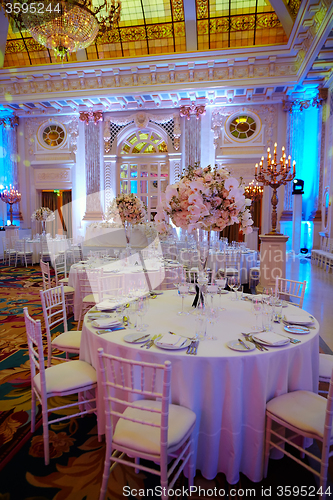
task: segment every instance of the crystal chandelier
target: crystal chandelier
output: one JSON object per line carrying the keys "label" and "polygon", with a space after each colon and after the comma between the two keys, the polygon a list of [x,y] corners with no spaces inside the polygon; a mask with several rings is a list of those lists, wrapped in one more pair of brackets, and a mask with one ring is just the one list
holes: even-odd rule
{"label": "crystal chandelier", "polygon": [[103,32],[112,30],[114,26],[118,23],[121,9],[120,3],[115,4],[115,0],[40,0],[36,2],[32,0],[15,0],[15,3],[8,3],[8,0],[0,0],[1,5],[8,18],[12,18],[20,30],[28,30],[33,38],[42,45],[52,50],[63,59],[69,53],[86,48],[93,43],[99,31]]}

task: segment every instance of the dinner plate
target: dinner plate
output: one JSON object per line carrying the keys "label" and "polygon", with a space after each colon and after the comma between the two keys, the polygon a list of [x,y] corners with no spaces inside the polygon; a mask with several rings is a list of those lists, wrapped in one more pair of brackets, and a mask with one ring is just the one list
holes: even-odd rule
{"label": "dinner plate", "polygon": [[289,333],[298,334],[306,334],[310,332],[310,329],[306,327],[302,326],[294,325],[285,325],[283,329]]}
{"label": "dinner plate", "polygon": [[108,314],[102,313],[95,313],[89,314],[88,312],[88,319],[93,320],[99,319],[102,318],[107,318],[112,317]]}
{"label": "dinner plate", "polygon": [[123,340],[128,343],[137,343],[137,344],[146,342],[151,339],[151,336],[149,334],[145,334],[140,332],[138,333],[134,333],[128,334],[123,337]]}
{"label": "dinner plate", "polygon": [[218,294],[228,294],[229,292],[230,291],[226,290],[222,289],[224,290],[218,291]]}
{"label": "dinner plate", "polygon": [[154,342],[154,344],[158,347],[162,349],[171,350],[178,350],[187,348],[191,343],[191,341],[190,339],[186,339],[185,343],[183,345],[179,346],[177,346],[169,344],[162,344],[157,340],[159,339],[155,339]]}
{"label": "dinner plate", "polygon": [[255,345],[251,342],[244,340],[243,339],[244,344],[248,346],[249,348],[250,349],[246,349],[238,340],[234,340],[227,342],[227,346],[231,349],[233,350],[245,352],[249,352],[255,349]]}

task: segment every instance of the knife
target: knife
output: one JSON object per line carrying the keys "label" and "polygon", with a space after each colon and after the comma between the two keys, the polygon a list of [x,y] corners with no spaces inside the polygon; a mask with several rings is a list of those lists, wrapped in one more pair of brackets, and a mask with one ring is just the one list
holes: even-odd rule
{"label": "knife", "polygon": [[148,337],[151,337],[149,336],[151,335],[148,334],[144,335],[140,337],[139,338],[134,340],[133,343],[137,343],[142,340]]}
{"label": "knife", "polygon": [[240,338],[238,338],[238,340],[241,346],[242,345],[245,349],[250,350],[250,347],[246,345],[244,341]]}

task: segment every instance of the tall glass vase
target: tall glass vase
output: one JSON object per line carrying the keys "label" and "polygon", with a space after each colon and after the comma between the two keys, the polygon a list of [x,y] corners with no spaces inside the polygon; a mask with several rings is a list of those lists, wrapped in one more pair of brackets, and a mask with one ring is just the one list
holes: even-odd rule
{"label": "tall glass vase", "polygon": [[132,229],[132,225],[129,221],[125,221],[124,223],[126,242],[126,251],[128,255],[131,255],[131,241]]}
{"label": "tall glass vase", "polygon": [[41,222],[42,228],[42,235],[45,236],[46,234],[46,220],[42,220]]}
{"label": "tall glass vase", "polygon": [[209,282],[209,278],[207,272],[211,239],[211,231],[202,229],[196,229],[194,234],[196,242],[198,275],[197,279],[196,288],[196,295],[192,305],[196,308],[197,311],[204,310],[205,306],[205,298],[206,286]]}

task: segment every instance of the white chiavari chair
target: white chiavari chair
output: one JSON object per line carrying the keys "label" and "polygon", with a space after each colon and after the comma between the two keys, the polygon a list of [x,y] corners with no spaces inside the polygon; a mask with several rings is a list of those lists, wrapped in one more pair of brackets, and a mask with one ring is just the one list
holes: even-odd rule
{"label": "white chiavari chair", "polygon": [[285,300],[290,300],[293,304],[299,306],[297,307],[302,308],[303,304],[306,285],[306,281],[300,282],[302,281],[296,281],[288,279],[276,277],[276,281],[275,290],[275,295]]}
{"label": "white chiavari chair", "polygon": [[[28,345],[31,375],[31,432],[35,432],[36,398],[42,406],[44,453],[45,464],[48,465],[50,460],[49,449],[49,425],[77,416],[82,416],[96,411],[96,395],[97,381],[96,370],[88,363],[84,361],[78,360],[45,368],[41,327],[40,320],[36,321],[28,315],[28,308],[24,308],[24,314]],[[48,408],[48,399],[52,397],[60,397],[78,394],[80,405],[77,413],[64,416],[55,419],[49,420],[49,413],[62,411],[67,408],[75,407],[79,403],[72,403],[58,407],[54,407]]]}
{"label": "white chiavari chair", "polygon": [[[172,488],[184,467],[188,464],[189,475],[188,480],[190,488],[193,484],[194,471],[193,454],[193,439],[192,435],[197,417],[193,411],[183,406],[170,404],[171,380],[171,362],[167,361],[161,365],[124,359],[106,354],[101,347],[98,351],[100,376],[102,383],[105,406],[106,426],[106,447],[103,478],[99,500],[104,500],[110,473],[117,464],[121,463],[159,476],[163,493],[161,497],[164,500],[168,498],[167,491]],[[140,459],[148,460],[158,464],[158,468],[140,464]],[[135,457],[135,461],[127,460],[126,456]],[[176,462],[169,462],[172,457],[176,458]]]}
{"label": "white chiavari chair", "polygon": [[[66,303],[64,289],[64,284],[59,284],[61,285],[46,290],[40,291],[41,300],[44,318],[48,345],[48,366],[51,366],[51,358],[59,359],[59,356],[53,356],[51,352],[55,349],[66,353],[66,359],[69,360],[69,353],[79,354],[81,338],[81,331],[75,330],[68,331],[68,327],[66,311]],[[61,325],[64,331],[64,332],[57,336],[52,340],[51,330]]]}

